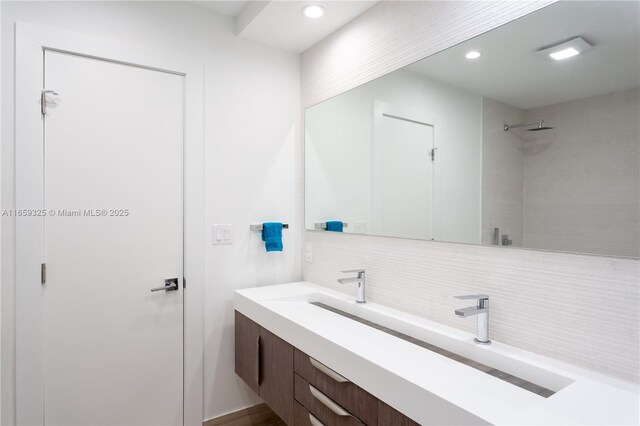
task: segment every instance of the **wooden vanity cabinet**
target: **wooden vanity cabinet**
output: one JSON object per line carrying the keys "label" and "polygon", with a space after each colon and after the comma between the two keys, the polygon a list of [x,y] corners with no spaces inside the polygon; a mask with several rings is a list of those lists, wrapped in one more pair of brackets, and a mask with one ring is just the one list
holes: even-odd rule
{"label": "wooden vanity cabinet", "polygon": [[294,426],[323,426],[323,423],[316,417],[312,414],[302,405],[296,401],[294,403]]}
{"label": "wooden vanity cabinet", "polygon": [[[302,377],[303,381],[296,379],[295,395],[299,402],[298,396],[307,394],[308,389],[301,390],[297,387],[311,385],[324,395],[367,425],[378,425],[378,399],[345,378],[296,348],[294,352],[294,367],[296,375]],[[347,419],[338,423],[351,424]],[[308,408],[307,404],[303,403]]]}
{"label": "wooden vanity cabinet", "polygon": [[269,331],[261,327],[260,332],[259,359],[260,357],[260,396],[285,423],[292,424],[294,403],[294,392],[293,347],[288,343]]}
{"label": "wooden vanity cabinet", "polygon": [[336,402],[327,396],[304,379],[296,374],[295,377],[295,396],[296,402],[300,403],[303,407],[323,425],[330,426],[363,426],[365,423]]}
{"label": "wooden vanity cabinet", "polygon": [[256,394],[260,394],[259,375],[259,349],[260,327],[259,325],[237,311],[235,311],[235,372]]}
{"label": "wooden vanity cabinet", "polygon": [[235,310],[235,372],[252,390],[257,393],[283,421],[289,425],[293,425],[294,407],[294,382],[293,347],[283,340]]}
{"label": "wooden vanity cabinet", "polygon": [[379,401],[378,410],[378,426],[420,426],[418,423],[403,415],[403,414],[381,401]]}
{"label": "wooden vanity cabinet", "polygon": [[235,370],[237,375],[268,404],[273,411],[288,425],[293,426],[418,426],[420,425],[373,396],[347,379],[293,346],[250,319],[236,311],[235,316]]}

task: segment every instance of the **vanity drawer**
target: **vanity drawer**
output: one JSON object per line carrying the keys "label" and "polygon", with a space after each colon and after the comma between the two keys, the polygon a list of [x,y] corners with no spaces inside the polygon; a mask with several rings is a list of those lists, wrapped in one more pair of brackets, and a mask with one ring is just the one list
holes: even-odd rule
{"label": "vanity drawer", "polygon": [[294,404],[294,426],[325,426],[325,424],[323,423],[303,406],[299,402],[295,401]]}
{"label": "vanity drawer", "polygon": [[294,368],[296,373],[325,395],[368,425],[377,425],[378,409],[378,400],[374,397],[356,385],[298,349],[295,349],[294,360]]}
{"label": "vanity drawer", "polygon": [[356,417],[342,406],[330,398],[297,374],[295,376],[295,399],[324,425],[329,426],[363,426],[364,424]]}
{"label": "vanity drawer", "polygon": [[378,415],[379,421],[378,426],[420,426],[420,424],[412,420],[393,408],[381,401],[379,401],[379,411]]}

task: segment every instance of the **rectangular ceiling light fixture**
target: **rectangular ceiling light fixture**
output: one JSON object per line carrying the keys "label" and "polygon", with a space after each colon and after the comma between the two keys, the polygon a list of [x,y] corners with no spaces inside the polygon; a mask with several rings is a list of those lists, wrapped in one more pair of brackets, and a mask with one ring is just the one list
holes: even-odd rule
{"label": "rectangular ceiling light fixture", "polygon": [[593,46],[579,36],[562,43],[541,49],[535,53],[546,58],[558,61],[566,59],[586,52],[594,48]]}

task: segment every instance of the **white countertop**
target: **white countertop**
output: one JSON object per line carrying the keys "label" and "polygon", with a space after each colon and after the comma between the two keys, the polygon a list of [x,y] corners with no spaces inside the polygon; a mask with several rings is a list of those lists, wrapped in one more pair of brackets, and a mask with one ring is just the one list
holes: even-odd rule
{"label": "white countertop", "polygon": [[[333,369],[367,391],[421,424],[526,424],[530,425],[555,424],[600,424],[640,424],[640,389],[635,385],[497,342],[487,346],[474,344],[471,334],[373,303],[356,304],[351,297],[307,282],[287,284],[239,290],[234,293],[234,308],[301,350]],[[319,300],[348,312],[452,351],[556,391],[551,397],[545,398],[456,361],[363,324],[308,303]]]}

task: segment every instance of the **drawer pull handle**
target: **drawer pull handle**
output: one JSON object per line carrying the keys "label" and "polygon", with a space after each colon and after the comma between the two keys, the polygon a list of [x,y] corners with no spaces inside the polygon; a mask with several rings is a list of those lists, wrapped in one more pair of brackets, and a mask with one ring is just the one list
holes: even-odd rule
{"label": "drawer pull handle", "polygon": [[342,376],[323,364],[313,358],[309,357],[309,360],[313,367],[325,374],[334,380],[341,383],[350,382],[346,378]]}
{"label": "drawer pull handle", "polygon": [[260,372],[261,356],[261,346],[260,337],[259,334],[256,340],[256,354],[255,375],[255,379],[257,386],[260,386],[261,370]]}
{"label": "drawer pull handle", "polygon": [[325,426],[322,422],[310,413],[309,414],[309,420],[311,425],[314,426]]}
{"label": "drawer pull handle", "polygon": [[337,415],[343,417],[345,416],[352,417],[352,415],[339,405],[329,398],[316,388],[310,384],[309,387],[310,391],[313,397],[328,408]]}

